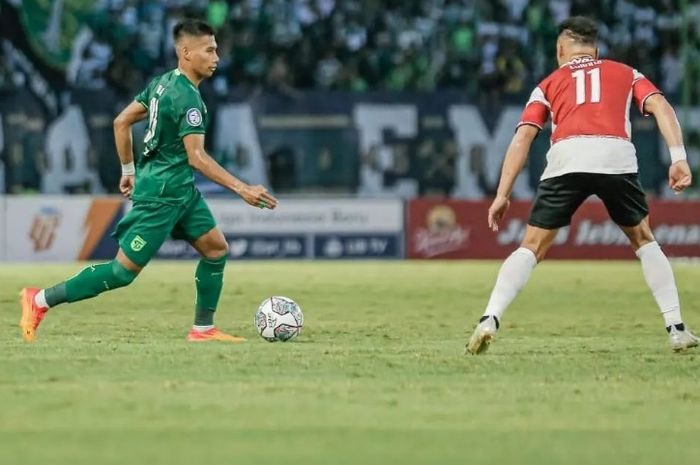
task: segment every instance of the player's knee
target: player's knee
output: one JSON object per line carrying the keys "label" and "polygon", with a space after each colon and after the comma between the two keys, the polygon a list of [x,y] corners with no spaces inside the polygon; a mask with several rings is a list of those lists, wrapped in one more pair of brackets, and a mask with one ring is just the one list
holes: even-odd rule
{"label": "player's knee", "polygon": [[112,273],[114,280],[113,284],[113,288],[123,287],[127,286],[134,281],[138,274],[138,272],[133,271],[126,268],[117,260],[112,260]]}
{"label": "player's knee", "polygon": [[637,236],[633,238],[630,238],[630,243],[633,249],[637,250],[645,245],[646,245],[655,241],[655,240],[652,235],[651,237],[645,236]]}
{"label": "player's knee", "polygon": [[653,234],[649,226],[644,221],[638,225],[633,227],[622,227],[622,229],[629,240],[631,245],[635,250],[647,244],[655,241]]}
{"label": "player's knee", "polygon": [[229,248],[228,243],[224,240],[222,240],[205,252],[204,257],[209,260],[214,260],[227,257],[229,252]]}
{"label": "player's knee", "polygon": [[522,249],[530,251],[534,256],[538,263],[544,259],[549,248],[548,244],[545,244],[539,241],[529,240],[523,240],[520,246]]}
{"label": "player's knee", "polygon": [[520,245],[521,248],[527,249],[533,253],[537,261],[538,262],[542,261],[553,243],[559,229],[544,229],[535,227],[528,225],[526,229],[525,235]]}

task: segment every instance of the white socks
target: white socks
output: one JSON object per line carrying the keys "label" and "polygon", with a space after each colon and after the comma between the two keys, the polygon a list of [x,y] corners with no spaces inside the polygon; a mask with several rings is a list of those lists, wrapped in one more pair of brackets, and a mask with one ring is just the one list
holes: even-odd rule
{"label": "white socks", "polygon": [[195,332],[205,332],[215,327],[213,326],[215,325],[205,325],[203,326],[193,325],[192,328]]}
{"label": "white socks", "polygon": [[[644,276],[662,314],[666,326],[682,324],[679,299],[671,266],[667,258],[659,246],[657,242],[651,242],[639,248],[636,253],[641,262]],[[527,282],[533,269],[537,263],[534,253],[526,248],[521,247],[516,250],[503,262],[486,308],[484,315],[494,315],[499,321],[507,308]]]}
{"label": "white socks", "polygon": [[46,301],[45,295],[45,291],[46,290],[42,289],[35,295],[34,300],[35,303],[38,307],[43,308],[47,308],[49,307]]}
{"label": "white socks", "polygon": [[484,315],[494,315],[499,321],[507,308],[527,282],[533,269],[537,263],[535,254],[531,250],[521,247],[516,250],[503,262],[486,308]]}
{"label": "white socks", "polygon": [[647,283],[655,299],[664,319],[666,326],[677,325],[682,323],[679,299],[671,266],[667,258],[659,246],[657,242],[651,242],[639,248],[636,253],[641,262],[644,276]]}

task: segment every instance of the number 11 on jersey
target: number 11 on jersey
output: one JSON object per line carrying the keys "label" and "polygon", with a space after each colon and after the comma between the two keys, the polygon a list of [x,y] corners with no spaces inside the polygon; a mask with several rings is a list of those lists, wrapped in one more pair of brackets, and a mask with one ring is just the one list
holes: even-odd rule
{"label": "number 11 on jersey", "polygon": [[586,103],[586,75],[590,75],[590,99],[587,103],[599,103],[601,94],[600,85],[600,68],[594,68],[586,72],[582,68],[572,73],[572,77],[576,80],[576,104],[578,105]]}

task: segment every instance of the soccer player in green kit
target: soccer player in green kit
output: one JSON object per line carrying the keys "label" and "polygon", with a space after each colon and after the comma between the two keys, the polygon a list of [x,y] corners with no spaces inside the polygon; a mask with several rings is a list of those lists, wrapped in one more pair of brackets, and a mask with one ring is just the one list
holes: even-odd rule
{"label": "soccer player in green kit", "polygon": [[[50,308],[65,302],[74,302],[94,297],[103,292],[129,285],[157,251],[168,236],[188,241],[202,256],[195,273],[196,299],[194,324],[186,338],[190,341],[219,341],[239,342],[245,339],[224,333],[214,326],[213,318],[223,285],[223,275],[228,253],[228,245],[199,191],[195,188],[193,169],[198,170],[208,178],[239,195],[251,206],[274,209],[278,201],[262,186],[250,186],[230,174],[205,152],[204,138],[208,117],[198,86],[203,79],[213,76],[219,60],[213,28],[202,21],[187,19],[175,25],[173,32],[179,67],[154,79],[121,113],[114,121],[114,131],[117,150],[122,166],[120,193],[133,200],[133,207],[117,226],[113,234],[118,239],[120,248],[115,259],[109,262],[87,267],[71,278],[47,289],[23,288],[20,294],[22,313],[20,324],[25,341],[34,341],[38,326]],[[134,167],[131,125],[147,118],[148,126],[144,139],[145,152]]]}

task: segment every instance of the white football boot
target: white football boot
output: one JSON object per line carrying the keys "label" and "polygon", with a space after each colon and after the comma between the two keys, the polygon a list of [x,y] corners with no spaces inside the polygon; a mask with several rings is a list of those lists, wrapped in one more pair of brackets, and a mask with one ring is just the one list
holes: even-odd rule
{"label": "white football boot", "polygon": [[700,343],[700,339],[682,324],[677,325],[673,325],[667,328],[671,349],[675,352],[679,352],[684,351],[690,348],[697,347]]}
{"label": "white football boot", "polygon": [[491,343],[494,339],[499,326],[498,319],[492,315],[484,315],[476,326],[472,335],[466,347],[466,352],[473,355],[477,355],[486,351]]}

